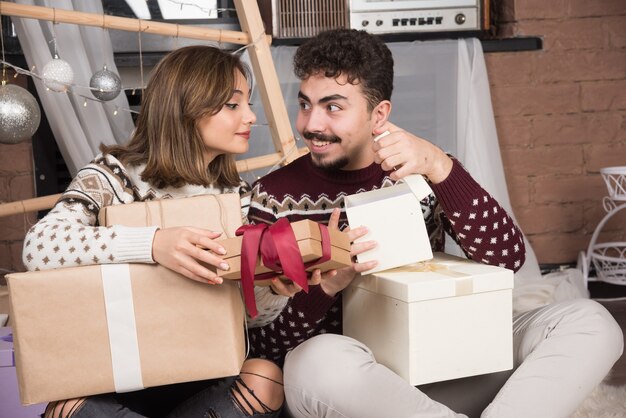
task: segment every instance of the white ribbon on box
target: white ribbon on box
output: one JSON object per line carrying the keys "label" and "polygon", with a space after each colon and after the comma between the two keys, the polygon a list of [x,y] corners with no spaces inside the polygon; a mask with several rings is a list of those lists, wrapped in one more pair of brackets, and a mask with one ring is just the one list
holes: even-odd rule
{"label": "white ribbon on box", "polygon": [[[431,281],[430,292],[426,290],[426,280],[422,280],[422,286],[418,294],[426,299],[433,299],[445,297],[454,297],[470,295],[474,293],[474,279],[472,275],[467,273],[454,270],[455,264],[461,263],[440,262],[441,258],[440,253],[432,261],[425,261],[387,270],[377,275],[385,279],[394,278],[393,284],[400,283],[399,289],[405,292],[407,288],[406,284],[417,278],[413,273],[434,273],[449,277],[453,279],[452,281],[442,280],[439,279]],[[408,302],[413,302],[413,298],[407,297],[401,300]],[[397,293],[390,293],[388,296],[397,297]],[[379,289],[379,285],[374,283],[373,288]],[[376,283],[378,283],[375,278],[368,276]],[[388,285],[392,283],[387,280],[384,284]]]}
{"label": "white ribbon on box", "polygon": [[400,182],[393,186],[367,192],[350,195],[344,198],[347,217],[350,227],[367,226],[369,233],[355,242],[374,240],[378,245],[373,249],[358,255],[357,260],[361,263],[377,259],[378,265],[374,268],[362,273],[369,274],[433,258],[429,237],[426,229],[420,201],[433,192],[425,180],[421,175],[414,174],[406,177]]}
{"label": "white ribbon on box", "polygon": [[142,377],[133,299],[129,264],[103,264],[101,268],[106,312],[112,363],[112,367],[115,389],[119,393],[144,389]]}

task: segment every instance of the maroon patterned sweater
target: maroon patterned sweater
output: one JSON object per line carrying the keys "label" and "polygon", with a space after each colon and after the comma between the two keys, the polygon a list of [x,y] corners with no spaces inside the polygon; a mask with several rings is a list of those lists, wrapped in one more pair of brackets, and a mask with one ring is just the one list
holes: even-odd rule
{"label": "maroon patterned sweater", "polygon": [[[431,187],[434,193],[422,200],[421,204],[433,251],[444,251],[444,233],[448,233],[461,247],[469,258],[487,264],[500,266],[517,271],[525,261],[525,249],[521,232],[507,213],[467,172],[455,158],[452,171],[446,180]],[[249,221],[256,223],[274,223],[278,218],[287,217],[291,222],[306,219],[326,224],[334,207],[341,207],[340,229],[348,225],[344,207],[344,196],[393,185],[394,181],[375,163],[361,170],[328,172],[314,167],[308,154],[260,179],[253,185],[249,215]],[[282,364],[285,354],[302,342],[320,333],[342,333],[341,294],[329,298],[319,286],[311,286],[308,294],[301,292],[293,297],[274,321],[262,327],[250,329],[251,354],[255,357],[267,358]]]}

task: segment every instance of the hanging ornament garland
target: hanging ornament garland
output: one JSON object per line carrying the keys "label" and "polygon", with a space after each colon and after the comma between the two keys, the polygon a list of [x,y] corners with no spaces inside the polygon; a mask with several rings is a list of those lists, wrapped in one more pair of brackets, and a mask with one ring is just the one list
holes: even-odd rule
{"label": "hanging ornament garland", "polygon": [[[94,101],[102,103],[113,100],[119,96],[120,92],[130,90],[134,96],[136,90],[143,90],[144,84],[144,73],[142,52],[142,34],[147,28],[142,28],[140,19],[138,33],[140,86],[136,87],[124,87],[118,74],[108,69],[105,63],[102,69],[93,74],[88,87],[74,84],[74,71],[69,63],[59,58],[57,48],[55,31],[56,19],[52,18],[52,38],[54,59],[47,63],[39,73],[35,73],[35,67],[30,70],[18,67],[4,60],[4,48],[2,44],[2,57],[3,73],[6,67],[11,67],[16,72],[15,77],[20,74],[41,80],[48,90],[63,93],[71,93],[84,99],[83,107],[87,107],[87,101]],[[0,97],[1,106],[0,113],[7,111],[19,102],[25,104],[17,112],[0,114],[0,124],[5,122],[6,126],[0,126],[0,134],[6,136],[5,132],[16,132],[15,136],[5,139],[0,137],[0,142],[7,141],[17,141],[18,131],[25,133],[31,130],[36,131],[40,120],[39,108],[33,110],[32,103],[38,104],[33,96],[26,90],[17,94],[8,95],[8,90],[0,89],[0,96],[6,96],[6,98]],[[32,113],[32,124],[25,123],[21,130],[17,129],[17,115],[27,115]],[[262,33],[257,40],[230,53],[235,55],[265,39]],[[115,105],[112,114],[117,115],[121,111],[138,114],[135,110]],[[180,2],[175,3],[181,6],[189,6],[200,7],[195,4]],[[87,96],[77,91],[81,89],[89,89],[91,94]],[[103,30],[105,29],[105,18],[103,14]],[[221,39],[218,43],[218,47],[222,48]],[[216,9],[219,10],[231,10],[229,9]],[[28,100],[28,95],[33,100]],[[14,105],[6,106],[13,103]]]}
{"label": "hanging ornament garland", "polygon": [[[35,73],[34,66],[31,72],[7,62],[4,55],[4,44],[2,36],[2,24],[0,20],[0,39],[2,43],[2,83],[0,87],[0,143],[13,144],[23,141],[32,137],[38,128],[41,120],[41,111],[37,101],[29,91],[13,84],[6,84],[6,67],[11,67],[16,72],[15,77],[19,74],[25,75],[40,79],[49,90],[62,93],[71,92],[85,99],[84,106],[88,105],[87,100],[102,102],[114,100],[123,90],[142,90],[144,85],[144,81],[141,36],[141,20],[138,35],[139,39],[140,71],[141,86],[124,88],[119,75],[108,69],[105,64],[102,70],[95,72],[91,78],[89,87],[74,85],[74,71],[69,63],[59,58],[57,48],[55,29],[56,18],[52,18],[52,41],[54,48],[54,58],[45,65],[39,74]],[[78,93],[74,90],[81,88],[89,89],[94,97],[89,97]],[[115,106],[114,115],[120,110],[138,114],[135,110]],[[200,7],[196,4],[168,0],[182,6],[188,6]],[[234,52],[235,54],[257,42],[252,43]],[[103,16],[103,31],[105,25]]]}

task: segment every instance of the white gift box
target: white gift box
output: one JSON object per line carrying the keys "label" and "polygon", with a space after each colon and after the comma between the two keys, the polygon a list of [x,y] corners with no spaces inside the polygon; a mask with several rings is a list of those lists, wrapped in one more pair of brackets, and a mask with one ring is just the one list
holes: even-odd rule
{"label": "white gift box", "polygon": [[364,273],[373,273],[433,258],[428,234],[426,228],[420,202],[424,198],[433,192],[421,175],[411,175],[406,177],[400,182],[393,186],[367,192],[346,196],[344,200],[348,222],[351,227],[366,226],[368,230],[368,234],[356,240],[356,242],[373,240],[377,242],[376,247],[357,256],[358,263],[362,263],[373,260],[378,261],[378,265]]}
{"label": "white gift box", "polygon": [[343,291],[343,333],[362,342],[372,350],[377,361],[386,366],[413,385],[423,384],[507,370],[513,368],[512,349],[512,303],[513,271],[441,253],[435,253],[434,260],[355,278],[352,284]]}

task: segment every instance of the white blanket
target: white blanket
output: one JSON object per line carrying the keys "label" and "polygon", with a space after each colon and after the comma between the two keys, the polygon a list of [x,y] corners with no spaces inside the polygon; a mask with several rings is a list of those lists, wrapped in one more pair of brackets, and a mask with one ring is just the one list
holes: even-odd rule
{"label": "white blanket", "polygon": [[563,271],[551,273],[542,276],[537,280],[521,282],[516,281],[513,293],[513,309],[514,315],[534,309],[551,303],[569,300],[579,298],[589,298],[589,293],[585,286],[584,280],[581,270],[571,268]]}

